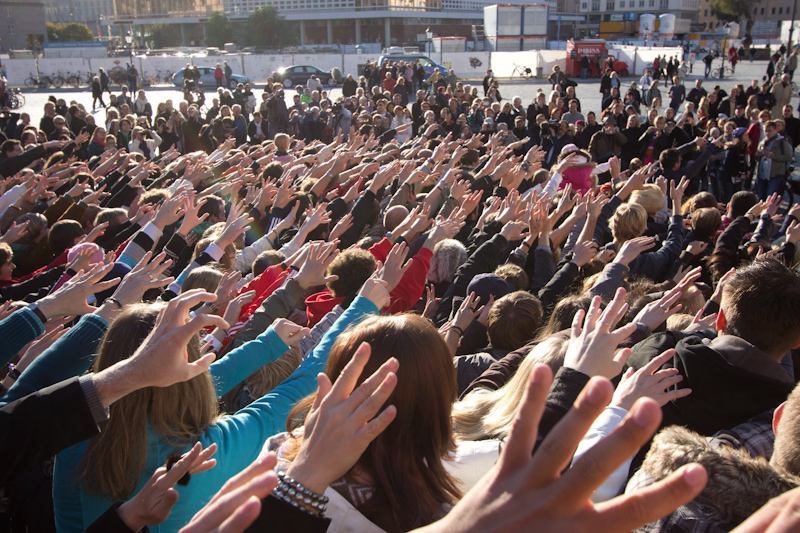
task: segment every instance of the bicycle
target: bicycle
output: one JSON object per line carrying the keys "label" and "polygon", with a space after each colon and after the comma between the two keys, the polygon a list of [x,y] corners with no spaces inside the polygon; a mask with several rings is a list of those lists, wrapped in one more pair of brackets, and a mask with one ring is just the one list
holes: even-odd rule
{"label": "bicycle", "polygon": [[21,92],[19,88],[13,88],[9,97],[11,105],[11,109],[18,109],[23,107],[26,103],[25,96]]}
{"label": "bicycle", "polygon": [[533,79],[535,77],[533,72],[531,68],[514,64],[514,68],[511,75],[511,79],[518,75],[521,78],[529,79]]}
{"label": "bicycle", "polygon": [[718,68],[711,71],[711,76],[713,77],[722,79],[726,77],[730,78],[733,74],[733,71],[730,66],[724,65]]}
{"label": "bicycle", "polygon": [[80,73],[76,74],[71,74],[67,73],[65,76],[65,83],[75,88],[79,87],[83,84],[83,80],[81,77]]}
{"label": "bicycle", "polygon": [[31,88],[48,88],[55,85],[53,79],[48,75],[37,77],[33,77],[35,76],[32,72],[24,82],[24,86]]}

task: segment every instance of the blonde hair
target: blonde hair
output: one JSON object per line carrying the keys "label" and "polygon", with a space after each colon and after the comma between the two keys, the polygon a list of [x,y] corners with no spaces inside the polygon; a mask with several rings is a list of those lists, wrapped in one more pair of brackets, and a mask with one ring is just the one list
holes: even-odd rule
{"label": "blonde hair", "polygon": [[569,342],[568,338],[559,335],[546,338],[530,350],[514,375],[507,383],[497,390],[475,389],[453,405],[453,429],[457,440],[472,441],[490,438],[502,439],[508,436],[512,424],[526,387],[530,373],[536,364],[547,364],[555,373],[562,366]]}
{"label": "blonde hair", "polygon": [[667,318],[666,325],[667,330],[674,331],[681,331],[685,329],[690,326],[694,318],[692,314],[678,313]]}
{"label": "blonde hair", "polygon": [[618,207],[611,219],[609,225],[615,240],[617,239],[624,241],[635,238],[643,234],[647,225],[647,211],[641,205],[634,203],[624,203]]}
{"label": "blonde hair", "polygon": [[629,202],[640,205],[645,208],[648,216],[653,217],[665,207],[665,195],[657,184],[645,184],[642,189],[636,190],[632,192]]}
{"label": "blonde hair", "polygon": [[[101,433],[88,441],[83,461],[83,481],[88,493],[103,495],[118,500],[129,499],[143,474],[149,476],[152,472],[144,472],[148,453],[147,436],[149,426],[164,442],[176,447],[187,445],[217,420],[218,413],[216,392],[209,373],[205,372],[190,380],[165,387],[149,387],[135,391],[111,405],[110,416]],[[127,306],[106,332],[93,367],[93,372],[98,372],[130,357],[152,330],[163,304],[139,304]],[[194,336],[187,347],[188,361],[193,362],[200,357],[199,337]]]}

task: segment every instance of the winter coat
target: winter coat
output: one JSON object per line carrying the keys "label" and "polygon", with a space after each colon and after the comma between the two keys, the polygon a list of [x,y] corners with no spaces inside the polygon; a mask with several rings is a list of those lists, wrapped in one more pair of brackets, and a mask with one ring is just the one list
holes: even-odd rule
{"label": "winter coat", "polygon": [[730,531],[754,513],[771,499],[800,485],[800,478],[784,471],[775,470],[764,456],[751,456],[746,448],[734,448],[718,438],[709,439],[679,426],[673,426],[664,430],[657,435],[640,471],[636,473],[629,483],[627,492],[647,484],[663,479],[685,464],[696,462],[704,466],[708,473],[708,482],[699,496],[670,514],[635,531],[642,533],[650,533],[678,531],[696,533],[717,533]]}

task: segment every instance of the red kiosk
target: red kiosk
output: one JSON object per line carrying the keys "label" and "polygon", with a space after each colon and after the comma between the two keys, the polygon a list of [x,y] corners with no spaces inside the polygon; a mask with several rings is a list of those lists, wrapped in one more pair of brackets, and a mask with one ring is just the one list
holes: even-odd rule
{"label": "red kiosk", "polygon": [[[577,78],[580,77],[582,69],[581,65],[581,61],[584,56],[588,57],[590,61],[589,72],[589,77],[600,77],[603,71],[609,55],[605,40],[599,39],[591,40],[586,40],[576,41],[568,40],[566,49],[568,53],[566,70],[568,76]],[[621,76],[628,76],[628,66],[626,62],[616,60],[615,56],[611,56],[614,60],[614,70]]]}

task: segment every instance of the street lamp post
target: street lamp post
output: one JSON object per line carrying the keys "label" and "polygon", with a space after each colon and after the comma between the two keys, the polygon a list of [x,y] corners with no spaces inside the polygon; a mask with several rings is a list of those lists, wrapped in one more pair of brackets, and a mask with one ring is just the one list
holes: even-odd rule
{"label": "street lamp post", "polygon": [[428,45],[427,50],[428,55],[430,56],[432,52],[432,41],[433,33],[430,28],[429,26],[425,31],[426,36]]}

